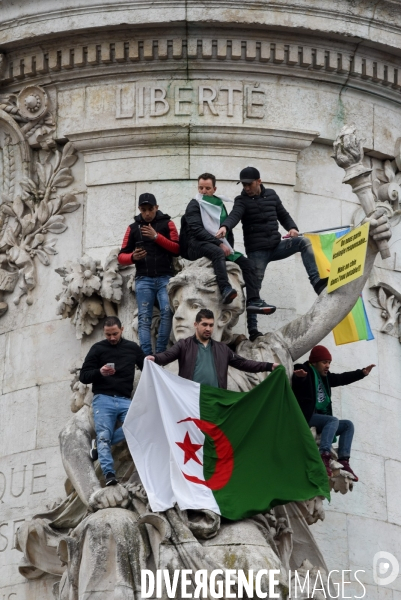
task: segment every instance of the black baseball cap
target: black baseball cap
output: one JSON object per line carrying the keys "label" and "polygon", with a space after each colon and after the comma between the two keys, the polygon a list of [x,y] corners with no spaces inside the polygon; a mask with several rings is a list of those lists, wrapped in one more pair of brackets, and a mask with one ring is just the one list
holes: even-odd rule
{"label": "black baseball cap", "polygon": [[139,196],[138,205],[139,206],[145,204],[149,204],[153,206],[155,206],[158,204],[154,195],[150,193],[144,193]]}
{"label": "black baseball cap", "polygon": [[239,178],[241,180],[237,182],[237,184],[242,183],[251,183],[256,180],[261,178],[260,177],[260,172],[255,168],[249,166],[241,170]]}

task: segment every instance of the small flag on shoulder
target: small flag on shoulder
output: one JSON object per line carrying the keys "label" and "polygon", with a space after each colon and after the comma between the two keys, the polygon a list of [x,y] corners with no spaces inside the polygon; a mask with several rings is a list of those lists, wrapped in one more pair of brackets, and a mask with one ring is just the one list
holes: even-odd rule
{"label": "small flag on shoulder", "polygon": [[267,511],[275,506],[293,501],[304,501],[319,495],[330,499],[328,478],[315,442],[291,389],[284,367],[279,367],[260,384],[248,392],[236,392],[202,385],[171,374],[151,361],[145,360],[143,372],[123,427],[128,445],[153,511],[164,511],[177,503],[181,509],[209,509],[231,520],[237,520]]}

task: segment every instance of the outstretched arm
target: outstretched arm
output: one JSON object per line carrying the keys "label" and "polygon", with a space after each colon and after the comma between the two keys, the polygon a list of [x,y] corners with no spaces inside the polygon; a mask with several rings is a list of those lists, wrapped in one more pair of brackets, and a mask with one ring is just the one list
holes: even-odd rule
{"label": "outstretched arm", "polygon": [[282,339],[283,343],[288,349],[294,362],[317,344],[342,321],[355,305],[372,269],[378,249],[375,241],[388,240],[391,236],[391,228],[386,217],[383,213],[382,209],[378,209],[369,219],[370,223],[370,237],[366,255],[364,275],[329,294],[325,291],[319,296],[308,312],[280,329],[277,333]]}

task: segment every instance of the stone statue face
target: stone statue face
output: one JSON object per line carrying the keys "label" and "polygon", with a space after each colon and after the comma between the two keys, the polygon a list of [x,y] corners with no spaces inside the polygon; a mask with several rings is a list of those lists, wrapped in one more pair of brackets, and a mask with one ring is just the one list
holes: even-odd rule
{"label": "stone statue face", "polygon": [[172,300],[172,304],[174,312],[173,321],[173,333],[176,341],[189,337],[195,333],[194,324],[196,315],[200,309],[205,308],[213,311],[215,318],[215,323],[213,337],[216,341],[220,341],[225,326],[229,320],[224,313],[230,314],[229,311],[222,310],[220,306],[220,298],[218,293],[207,293],[200,290],[192,284],[190,284],[178,289],[174,294]]}

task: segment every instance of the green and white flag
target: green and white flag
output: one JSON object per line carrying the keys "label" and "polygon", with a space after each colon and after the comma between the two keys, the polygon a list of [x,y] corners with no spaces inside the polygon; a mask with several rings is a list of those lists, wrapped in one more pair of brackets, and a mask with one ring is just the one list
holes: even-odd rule
{"label": "green and white flag", "polygon": [[[215,236],[221,225],[227,217],[228,214],[224,205],[224,202],[232,202],[229,198],[222,196],[208,196],[197,193],[196,198],[200,207],[201,216],[204,228],[212,235]],[[234,250],[228,242],[226,238],[221,239],[223,245],[227,247],[231,253],[226,258],[234,263],[242,254]]]}
{"label": "green and white flag", "polygon": [[307,500],[317,496],[330,497],[328,478],[315,442],[291,389],[284,367],[279,367],[260,384],[248,392],[235,392],[203,385],[173,375],[151,361],[145,360],[143,372],[123,427],[128,445],[153,511],[164,511],[177,503],[180,509],[209,509],[231,520],[236,520],[265,512],[276,505]]}

